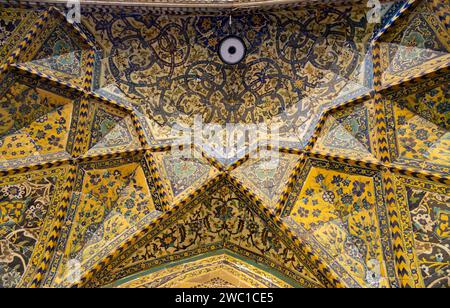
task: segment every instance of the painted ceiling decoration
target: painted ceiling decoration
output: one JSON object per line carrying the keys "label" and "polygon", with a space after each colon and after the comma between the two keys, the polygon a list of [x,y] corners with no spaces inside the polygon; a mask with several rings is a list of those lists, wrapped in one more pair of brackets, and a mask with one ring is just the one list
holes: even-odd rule
{"label": "painted ceiling decoration", "polygon": [[[383,1],[380,24],[369,21],[367,3],[321,1],[321,5],[282,6],[290,1],[227,1],[226,5],[257,4],[261,9],[250,14],[243,9],[219,14],[179,11],[175,14],[143,13],[139,10],[119,10],[116,5],[84,5],[80,23],[68,23],[63,7],[42,2],[39,6],[0,3],[0,287],[129,287],[382,288],[450,288],[450,97],[449,86],[450,48],[450,2],[446,0]],[[217,52],[222,39],[231,36],[241,37],[248,53],[236,66],[224,63]],[[166,1],[165,6],[193,7],[206,1]],[[140,1],[158,7],[165,7],[160,2]]]}
{"label": "painted ceiling decoration", "polygon": [[175,263],[169,268],[157,268],[150,272],[141,273],[136,276],[132,277],[116,282],[108,287],[129,288],[201,288],[290,288],[298,286],[294,281],[284,281],[273,269],[261,267],[257,267],[249,263],[249,261],[225,251],[219,251],[214,254],[207,254],[199,258],[184,261],[181,263]]}
{"label": "painted ceiling decoration", "polygon": [[[222,14],[225,12],[229,14],[235,11],[243,11],[252,12],[264,10],[293,9],[309,6],[340,5],[366,5],[368,1],[362,0],[117,0],[113,1],[107,0],[79,0],[82,11],[86,8],[89,10],[95,8],[100,10],[113,8],[123,10],[146,12],[180,14],[213,12]],[[62,9],[67,8],[67,0],[41,0],[37,2],[29,0],[1,0],[0,2],[12,3],[18,5],[29,5],[32,7],[47,7],[51,5]],[[392,4],[392,0],[379,0],[380,3]]]}

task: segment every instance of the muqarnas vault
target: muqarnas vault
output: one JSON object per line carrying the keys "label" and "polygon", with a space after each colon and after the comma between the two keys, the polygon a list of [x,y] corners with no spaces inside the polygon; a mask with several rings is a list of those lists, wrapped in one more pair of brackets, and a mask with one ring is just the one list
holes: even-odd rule
{"label": "muqarnas vault", "polygon": [[[450,102],[449,83],[450,49],[450,2],[446,0],[381,1],[380,20],[374,21],[365,1],[300,1],[291,4],[260,1],[259,6],[248,8],[248,1],[170,1],[162,8],[150,0],[134,6],[96,1],[81,5],[81,21],[69,23],[65,4],[0,3],[0,287],[154,287],[355,288],[450,287]],[[222,155],[216,151],[225,139],[196,138],[187,140],[179,133],[192,131],[199,116],[203,124],[216,127],[217,134],[240,134],[243,127],[262,125],[276,128],[244,142],[244,149]],[[235,65],[226,64],[217,52],[223,39],[231,35],[239,37],[245,47],[245,57]]]}

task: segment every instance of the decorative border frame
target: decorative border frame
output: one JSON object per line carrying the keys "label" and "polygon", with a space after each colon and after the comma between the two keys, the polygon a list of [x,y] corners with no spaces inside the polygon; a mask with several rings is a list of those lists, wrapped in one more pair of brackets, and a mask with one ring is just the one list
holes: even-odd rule
{"label": "decorative border frame", "polygon": [[[417,0],[408,0],[402,8],[387,24],[372,41],[374,68],[374,80],[375,90],[366,95],[347,101],[323,113],[305,149],[279,147],[275,149],[281,152],[299,155],[299,160],[279,201],[276,212],[270,210],[263,205],[262,201],[241,183],[230,175],[231,171],[237,168],[250,157],[245,156],[228,168],[223,167],[217,160],[209,157],[202,151],[205,158],[222,173],[188,196],[177,204],[171,206],[164,198],[165,191],[157,184],[158,189],[163,197],[164,208],[168,209],[166,213],[138,232],[105,258],[93,266],[93,270],[87,273],[77,287],[88,285],[92,277],[125,250],[134,244],[160,222],[172,215],[181,207],[192,201],[212,186],[225,179],[231,182],[236,186],[288,235],[307,257],[309,261],[314,263],[330,282],[330,286],[340,287],[344,286],[340,279],[333,273],[313,254],[312,250],[293,234],[289,227],[282,222],[280,214],[307,159],[318,158],[376,170],[382,172],[393,247],[398,278],[402,287],[412,286],[411,282],[413,274],[407,261],[409,257],[407,253],[408,249],[405,245],[406,240],[401,230],[401,212],[396,203],[395,185],[391,174],[397,174],[434,182],[450,185],[450,177],[432,173],[391,165],[387,140],[386,113],[381,94],[385,91],[397,89],[419,79],[432,77],[436,70],[422,72],[416,76],[400,80],[398,83],[382,86],[380,80],[381,73],[379,41],[388,30],[413,7]],[[52,8],[44,11],[19,45],[10,55],[4,64],[0,65],[0,75],[10,67],[26,71],[71,89],[83,95],[85,102],[89,98],[94,98],[130,112],[143,149],[137,151],[106,154],[80,158],[68,159],[1,171],[0,176],[6,176],[70,164],[68,176],[56,222],[45,251],[45,255],[31,287],[39,287],[47,271],[66,216],[78,164],[93,161],[116,158],[145,153],[150,166],[154,166],[151,153],[172,150],[170,145],[151,146],[147,141],[137,113],[126,105],[92,92],[90,86],[92,82],[95,58],[95,47],[78,27],[73,27],[92,47],[89,68],[83,87],[79,87],[34,70],[30,70],[18,64],[15,64],[47,22],[51,14],[59,11]],[[374,99],[376,116],[376,154],[380,162],[354,160],[350,157],[336,156],[329,153],[316,153],[312,150],[330,113],[334,110],[361,103],[369,99]],[[440,18],[448,28],[450,24],[450,15],[441,8],[440,0],[432,0]],[[162,181],[156,171],[151,171],[155,183]],[[448,72],[450,63],[445,63],[437,69]],[[87,117],[86,110],[88,104],[84,104],[81,113],[82,117]],[[74,143],[81,143],[80,138]],[[75,154],[79,150],[75,147]]]}

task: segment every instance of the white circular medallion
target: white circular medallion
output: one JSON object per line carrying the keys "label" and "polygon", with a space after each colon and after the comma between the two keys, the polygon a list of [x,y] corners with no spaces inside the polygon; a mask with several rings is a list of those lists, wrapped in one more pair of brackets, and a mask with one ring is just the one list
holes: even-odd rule
{"label": "white circular medallion", "polygon": [[227,64],[232,65],[237,64],[243,60],[246,54],[246,48],[244,43],[242,39],[238,37],[234,36],[229,36],[222,40],[219,46],[219,55],[223,62]]}

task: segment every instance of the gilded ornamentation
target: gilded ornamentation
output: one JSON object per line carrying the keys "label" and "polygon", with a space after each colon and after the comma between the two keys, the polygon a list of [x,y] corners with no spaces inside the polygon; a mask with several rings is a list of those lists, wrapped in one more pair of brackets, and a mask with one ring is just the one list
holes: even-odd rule
{"label": "gilded ornamentation", "polygon": [[392,274],[393,264],[385,264],[392,258],[390,249],[386,246],[388,238],[386,220],[387,214],[383,206],[383,195],[380,175],[373,171],[347,167],[343,165],[329,163],[322,161],[308,161],[303,170],[301,176],[290,197],[283,215],[288,216],[288,221],[299,233],[326,250],[345,271],[349,272],[357,285],[376,287],[389,286],[388,280]]}
{"label": "gilded ornamentation", "polygon": [[[235,123],[246,124],[268,122],[280,127],[280,135],[287,136],[287,142],[303,143],[307,138],[317,118],[311,119],[325,108],[354,95],[368,91],[367,76],[361,76],[366,59],[367,45],[372,27],[365,22],[363,11],[347,11],[327,8],[320,15],[308,10],[281,14],[261,14],[249,16],[234,16],[231,31],[228,17],[181,17],[173,18],[145,16],[102,14],[88,14],[87,26],[102,48],[102,72],[98,86],[98,92],[114,98],[125,99],[157,125],[171,127],[175,124],[191,126],[195,115],[201,115],[204,122],[218,124]],[[244,64],[236,67],[229,67],[221,63],[216,51],[220,39],[231,32],[242,35],[249,52]],[[151,133],[160,134],[156,127]]]}
{"label": "gilded ornamentation", "polygon": [[[60,10],[0,4],[0,287],[371,287],[449,287],[450,121],[448,83],[449,52],[448,5],[438,0],[410,0],[383,4],[382,26],[368,22],[366,6],[325,5],[284,10],[233,11],[231,16],[193,14],[164,15],[112,8],[84,7],[81,24],[69,24]],[[222,37],[232,34],[241,36],[249,52],[243,62],[233,67],[222,63],[216,52]],[[259,123],[271,128],[245,140],[242,147],[220,156],[218,149],[234,137],[241,138]],[[184,134],[193,132],[198,117],[215,128],[212,140],[203,132],[199,138],[186,139]]]}
{"label": "gilded ornamentation", "polygon": [[129,251],[125,252],[121,262],[116,263],[113,271],[100,274],[97,278],[99,283],[104,284],[125,277],[131,273],[148,269],[168,259],[173,260],[188,256],[198,255],[203,251],[215,250],[225,248],[240,253],[246,251],[245,255],[257,257],[259,261],[280,270],[289,277],[297,277],[296,280],[309,287],[320,286],[321,282],[311,274],[310,269],[301,262],[298,253],[289,247],[289,241],[279,237],[278,232],[272,224],[263,220],[257,210],[247,204],[244,196],[229,183],[222,181],[203,194],[193,202],[176,212],[175,216],[160,223],[164,228],[160,231],[156,230],[142,237],[139,244]]}

